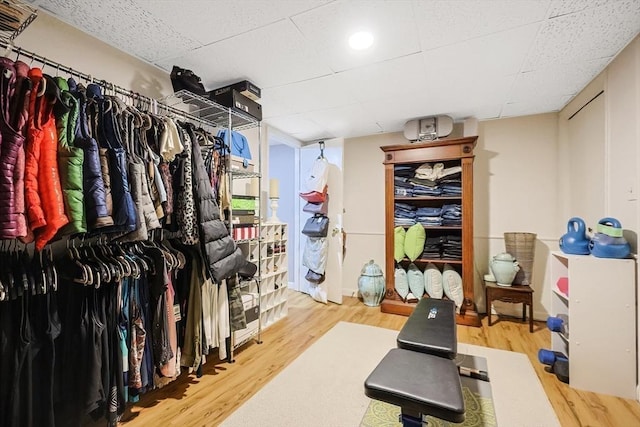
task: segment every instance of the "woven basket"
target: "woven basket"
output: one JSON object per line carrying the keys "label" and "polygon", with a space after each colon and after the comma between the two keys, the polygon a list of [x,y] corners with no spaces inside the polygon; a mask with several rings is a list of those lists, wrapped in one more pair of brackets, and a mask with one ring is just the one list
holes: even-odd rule
{"label": "woven basket", "polygon": [[530,285],[532,280],[533,267],[535,251],[535,243],[537,236],[535,233],[521,232],[505,232],[504,236],[506,252],[512,255],[518,262],[520,269],[515,278],[512,284]]}

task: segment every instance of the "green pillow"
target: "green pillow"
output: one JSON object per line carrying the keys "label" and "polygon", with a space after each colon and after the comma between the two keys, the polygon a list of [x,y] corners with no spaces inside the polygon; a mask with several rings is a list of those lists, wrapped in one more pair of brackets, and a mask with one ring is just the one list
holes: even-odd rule
{"label": "green pillow", "polygon": [[404,248],[406,231],[403,227],[396,227],[394,230],[394,258],[396,262],[400,262],[404,258],[405,254]]}
{"label": "green pillow", "polygon": [[424,250],[424,246],[426,239],[426,233],[424,227],[419,223],[412,226],[407,230],[404,243],[404,251],[407,256],[412,262],[419,258]]}

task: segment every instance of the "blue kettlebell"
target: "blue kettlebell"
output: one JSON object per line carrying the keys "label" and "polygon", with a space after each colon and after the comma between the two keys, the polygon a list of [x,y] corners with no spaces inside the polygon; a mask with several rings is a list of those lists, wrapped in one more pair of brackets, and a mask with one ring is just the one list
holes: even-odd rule
{"label": "blue kettlebell", "polygon": [[621,225],[620,221],[615,218],[610,217],[606,217],[601,219],[598,223],[596,232],[605,234],[611,237],[623,237],[623,229]]}
{"label": "blue kettlebell", "polygon": [[597,230],[590,242],[590,248],[592,256],[603,258],[626,258],[630,252],[630,245],[623,236],[623,230],[619,221],[614,218],[607,217],[600,220],[598,224]]}
{"label": "blue kettlebell", "polygon": [[573,217],[568,221],[567,228],[567,233],[562,236],[559,241],[560,248],[565,254],[586,255],[590,253],[589,240],[586,235],[586,227],[584,221],[578,217]]}

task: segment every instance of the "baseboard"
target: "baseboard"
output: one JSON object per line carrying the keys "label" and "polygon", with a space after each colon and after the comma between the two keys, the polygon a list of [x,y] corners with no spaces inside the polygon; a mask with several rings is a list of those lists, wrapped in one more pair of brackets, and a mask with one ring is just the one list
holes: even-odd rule
{"label": "baseboard", "polygon": [[358,291],[359,292],[357,288],[356,289],[352,288],[343,288],[342,290],[342,294],[343,296],[356,297],[357,299],[358,295]]}

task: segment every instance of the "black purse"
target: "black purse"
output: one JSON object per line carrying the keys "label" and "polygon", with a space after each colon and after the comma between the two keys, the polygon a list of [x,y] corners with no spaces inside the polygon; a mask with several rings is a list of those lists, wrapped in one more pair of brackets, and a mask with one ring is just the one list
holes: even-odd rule
{"label": "black purse", "polygon": [[174,65],[170,75],[171,80],[174,92],[178,92],[182,90],[186,90],[198,95],[206,96],[206,91],[199,77],[190,70],[179,67]]}
{"label": "black purse", "polygon": [[315,215],[307,220],[302,230],[302,234],[304,234],[309,237],[326,237],[328,232],[329,218],[325,216],[319,215]]}

